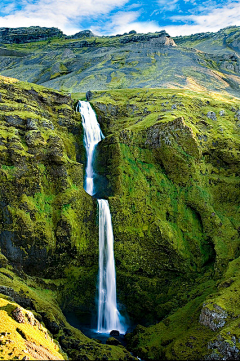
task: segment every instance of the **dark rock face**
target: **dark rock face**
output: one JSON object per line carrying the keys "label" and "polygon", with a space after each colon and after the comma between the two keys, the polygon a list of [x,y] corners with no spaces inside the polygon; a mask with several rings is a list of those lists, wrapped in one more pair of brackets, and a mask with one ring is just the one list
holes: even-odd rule
{"label": "dark rock face", "polygon": [[60,38],[64,36],[63,32],[60,30],[56,28],[47,28],[35,26],[31,27],[13,28],[0,28],[0,42],[3,43],[8,44],[15,43],[19,44],[20,43],[26,43],[35,41],[39,41],[46,40],[53,37],[58,37]]}
{"label": "dark rock face", "polygon": [[45,318],[45,323],[47,328],[49,329],[52,334],[57,334],[59,332],[60,328],[58,324],[54,321],[53,321],[46,319]]}
{"label": "dark rock face", "polygon": [[93,95],[93,94],[90,90],[86,92],[86,100],[89,101],[92,99]]}
{"label": "dark rock face", "polygon": [[113,330],[110,332],[110,336],[119,336],[119,334],[120,334],[118,330]]}
{"label": "dark rock face", "polygon": [[24,293],[21,294],[15,291],[10,287],[2,286],[0,286],[0,293],[1,293],[11,298],[12,300],[20,305],[25,308],[33,308],[33,305],[32,300],[27,297],[26,297]]}

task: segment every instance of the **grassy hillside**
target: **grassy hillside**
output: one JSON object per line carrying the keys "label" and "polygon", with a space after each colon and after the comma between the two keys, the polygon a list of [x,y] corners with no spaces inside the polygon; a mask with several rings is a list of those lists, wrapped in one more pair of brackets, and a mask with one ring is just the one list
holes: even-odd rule
{"label": "grassy hillside", "polygon": [[187,36],[179,36],[173,38],[177,45],[180,45],[185,47],[194,48],[203,52],[211,54],[223,54],[232,53],[233,51],[239,55],[240,51],[240,27],[236,26],[231,26],[226,28],[222,29],[215,33],[211,32],[195,34]]}
{"label": "grassy hillside", "polygon": [[47,40],[20,44],[5,44],[0,50],[1,67],[0,71],[2,75],[18,78],[22,80],[40,84],[60,90],[75,92],[85,92],[89,90],[94,90],[134,88],[173,88],[188,89],[198,91],[216,91],[238,95],[240,82],[239,74],[240,70],[239,55],[239,27],[232,30],[227,28],[217,33],[197,34],[191,37],[175,37],[176,43],[164,32],[144,34],[125,34],[120,36],[80,38],[72,39],[62,37],[58,38],[54,37]]}
{"label": "grassy hillside", "polygon": [[108,180],[108,193],[114,226],[118,289],[119,297],[133,319],[144,325],[158,323],[146,329],[139,326],[128,338],[130,347],[143,359],[200,359],[215,352],[221,357],[234,356],[239,347],[238,314],[238,270],[240,243],[239,230],[240,224],[239,201],[239,138],[240,104],[239,99],[206,92],[199,93],[181,90],[151,89],[147,90],[131,89],[93,93],[92,104],[96,111],[103,131],[107,136],[99,145],[98,172]]}

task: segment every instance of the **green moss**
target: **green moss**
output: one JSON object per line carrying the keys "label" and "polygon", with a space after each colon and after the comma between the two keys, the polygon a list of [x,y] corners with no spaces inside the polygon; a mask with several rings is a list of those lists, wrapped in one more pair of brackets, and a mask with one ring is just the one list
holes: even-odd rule
{"label": "green moss", "polygon": [[[129,344],[142,358],[193,359],[207,355],[207,344],[215,337],[211,330],[198,323],[203,301],[211,305],[217,304],[226,309],[230,316],[221,334],[227,338],[226,330],[234,331],[238,321],[233,319],[239,312],[237,303],[239,240],[238,230],[240,226],[238,174],[239,152],[239,129],[236,125],[235,114],[240,105],[238,99],[213,93],[166,89],[128,89],[94,92],[92,102],[106,137],[99,145],[97,151],[97,171],[104,186],[102,191],[109,200],[114,230],[118,299],[125,306],[131,320],[145,325],[158,324],[149,328],[139,328],[129,339]],[[59,306],[66,310],[72,309],[80,317],[90,317],[90,312],[95,309],[95,301],[98,266],[98,238],[96,201],[83,191],[84,165],[85,157],[80,116],[73,111],[74,102],[64,94],[21,83],[3,83],[1,94],[6,106],[1,118],[1,139],[2,143],[0,180],[2,205],[0,213],[3,249],[11,264],[17,269],[20,258],[23,271],[30,275],[23,281],[12,272],[5,258],[1,259],[14,279],[2,275],[2,284],[15,289],[18,293],[22,289],[34,302],[35,312],[45,311],[49,320],[66,323]],[[69,356],[86,355],[91,359],[106,352],[109,358],[124,357],[123,349],[99,345],[86,339],[80,332],[73,330],[74,336],[93,349],[70,350]],[[19,124],[7,124],[6,115],[19,115]],[[35,121],[34,129],[27,129],[27,118]],[[217,120],[211,120],[207,114],[214,110]],[[230,279],[234,281],[228,288],[223,285]],[[64,334],[61,326],[57,338]],[[221,117],[219,111],[224,109],[225,115]],[[9,243],[14,251],[13,255],[8,248]],[[116,72],[116,81],[121,74]]]}

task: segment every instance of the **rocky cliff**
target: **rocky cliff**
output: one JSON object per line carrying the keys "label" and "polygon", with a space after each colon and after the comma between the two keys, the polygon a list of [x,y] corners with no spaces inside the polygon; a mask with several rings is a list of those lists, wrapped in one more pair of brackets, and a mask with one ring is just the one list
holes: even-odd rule
{"label": "rocky cliff", "polygon": [[0,28],[0,43],[8,44],[12,44],[16,43],[17,44],[48,40],[55,37],[60,38],[64,36],[63,32],[60,30],[56,28],[48,28],[36,26],[31,26],[33,27],[10,28]]}
{"label": "rocky cliff", "polygon": [[128,336],[129,347],[144,359],[224,359],[231,359],[239,353],[238,302],[238,271],[240,238],[239,233],[239,174],[238,170],[240,149],[239,136],[240,104],[238,99],[223,97],[216,94],[197,93],[172,90],[130,90],[93,93],[91,101],[96,111],[103,130],[107,136],[99,145],[98,161],[100,174],[108,180],[108,193],[115,234],[115,251],[119,297],[133,319],[144,325],[158,323],[150,328],[137,327],[133,334]]}
{"label": "rocky cliff", "polygon": [[[239,94],[240,76],[240,65],[238,44],[239,40],[239,27],[231,29],[224,29],[220,32],[190,37],[173,38],[164,31],[154,33],[140,34],[133,31],[115,36],[96,36],[88,30],[80,32],[70,37],[63,36],[55,30],[48,29],[50,36],[43,41],[39,42],[40,37],[35,37],[32,42],[17,44],[5,37],[2,41],[2,51],[0,52],[1,74],[5,76],[15,77],[21,80],[41,84],[52,88],[74,92],[93,90],[135,88],[164,88],[183,88],[198,91],[217,91],[235,95]],[[26,28],[13,31],[25,32],[30,37],[35,34],[29,27],[29,32]],[[39,27],[36,32],[42,33],[43,39],[48,30]],[[14,51],[16,55],[8,53],[6,51]]]}
{"label": "rocky cliff", "polygon": [[[144,359],[230,359],[237,357],[239,348],[239,286],[240,226],[239,203],[240,102],[238,98],[205,92],[199,93],[183,90],[159,89],[126,89],[88,93],[106,138],[99,144],[96,155],[96,165],[100,178],[102,196],[108,197],[111,209],[115,240],[115,251],[119,308],[132,324],[140,323],[133,332],[127,336],[128,348]],[[10,340],[20,342],[13,356],[23,357],[23,346],[30,358],[35,343],[39,352],[68,356],[73,359],[123,359],[132,357],[123,347],[104,345],[88,339],[79,331],[70,326],[62,312],[72,312],[83,323],[96,312],[95,302],[98,265],[98,235],[96,202],[83,191],[85,153],[82,141],[81,116],[73,110],[75,101],[67,94],[48,89],[41,86],[1,77],[0,86],[1,165],[0,180],[1,221],[0,236],[1,253],[0,264],[0,296],[6,321],[4,348],[5,356]],[[58,342],[38,343],[44,332]]]}
{"label": "rocky cliff", "polygon": [[[63,315],[62,310],[70,311],[71,305],[76,305],[85,316],[95,309],[95,293],[98,264],[98,240],[96,220],[96,202],[83,191],[83,169],[84,155],[82,143],[82,131],[80,115],[74,111],[74,105],[71,96],[31,84],[23,83],[13,79],[0,77],[0,166],[0,244],[1,250],[0,271],[1,330],[4,340],[0,343],[4,358],[25,357],[40,359],[66,359],[66,353],[73,359],[107,359],[132,358],[125,349],[115,346],[101,345],[95,341],[91,341],[79,331],[70,326]],[[90,303],[86,304],[86,298]]]}

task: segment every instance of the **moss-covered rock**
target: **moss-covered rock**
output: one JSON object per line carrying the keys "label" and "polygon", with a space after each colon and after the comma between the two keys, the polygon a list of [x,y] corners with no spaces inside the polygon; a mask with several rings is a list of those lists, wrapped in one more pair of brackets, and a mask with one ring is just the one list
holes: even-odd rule
{"label": "moss-covered rock", "polygon": [[[200,359],[204,357],[214,357],[214,348],[218,357],[225,357],[228,351],[234,357],[239,347],[238,318],[238,275],[240,218],[239,213],[239,155],[240,149],[238,115],[240,104],[238,99],[217,94],[197,93],[180,90],[148,89],[127,89],[92,94],[91,100],[106,138],[97,146],[96,169],[98,173],[99,196],[108,197],[111,209],[115,240],[115,251],[119,308],[134,323],[142,323],[127,337],[128,347],[144,359]],[[0,166],[0,242],[1,248],[0,269],[1,297],[8,302],[33,312],[35,318],[47,328],[70,358],[117,359],[131,357],[122,346],[104,345],[89,339],[68,324],[61,310],[73,312],[83,321],[96,311],[95,301],[98,266],[97,202],[83,191],[85,153],[83,145],[80,115],[74,112],[74,103],[68,95],[33,85],[1,77],[0,86],[1,99],[0,108]]]}
{"label": "moss-covered rock", "polygon": [[[20,340],[19,347],[6,353],[4,344],[3,353],[4,359],[26,356],[37,358],[40,354],[43,359],[50,357],[67,358],[66,354],[60,355],[58,343],[43,341],[40,334],[36,329],[36,337],[32,340],[35,331],[26,325],[23,307],[33,312],[37,320],[43,324],[71,359],[87,359],[92,360],[105,358],[110,360],[132,358],[130,354],[122,347],[102,345],[89,339],[78,330],[70,326],[62,313],[62,309],[78,311],[79,315],[90,315],[90,311],[95,309],[95,299],[98,258],[98,239],[96,202],[83,189],[84,150],[80,115],[74,111],[74,103],[69,95],[38,86],[0,77],[0,148],[0,245],[1,249],[0,266],[0,294],[5,299],[6,307],[15,308],[19,305],[15,315],[22,321],[11,335],[9,343],[15,344]],[[34,344],[38,350],[39,355],[34,354]],[[4,322],[10,322],[8,313]],[[10,332],[1,325],[1,331]],[[26,338],[27,346],[23,346]],[[26,347],[27,353],[23,353]]]}
{"label": "moss-covered rock", "polygon": [[[216,322],[229,316],[230,307],[216,302],[214,314],[208,307],[209,303],[206,299],[209,294],[215,294],[217,285],[224,276],[228,265],[239,256],[239,176],[238,169],[240,142],[236,116],[240,103],[238,99],[211,94],[153,89],[149,90],[130,90],[93,93],[91,101],[100,119],[101,126],[107,137],[101,142],[99,156],[100,172],[108,178],[109,199],[115,234],[115,255],[117,267],[117,277],[119,297],[133,319],[146,325],[164,320],[159,324],[139,333],[138,329],[128,338],[130,347],[143,359],[198,359],[209,353],[208,346],[214,339],[213,332],[217,332],[219,324],[226,328],[227,322]],[[207,116],[210,112],[214,112],[215,118]],[[235,286],[234,291],[236,299],[239,295]],[[206,325],[216,325],[207,331]],[[203,300],[206,304],[201,311]]]}

